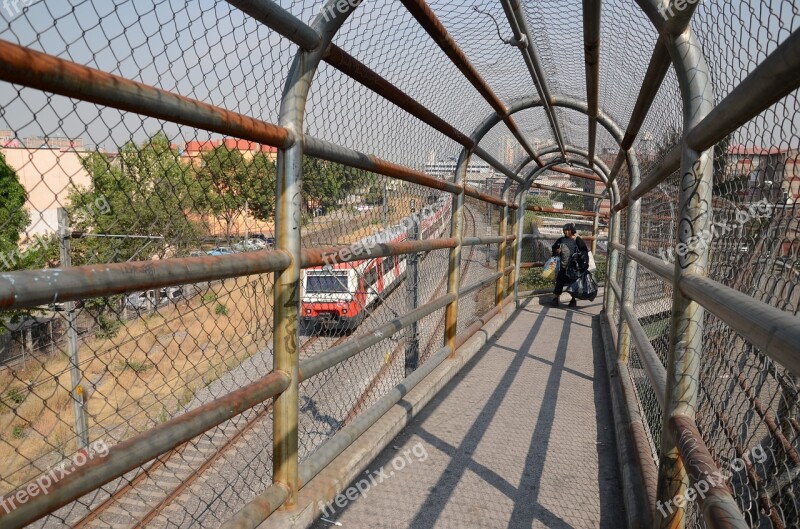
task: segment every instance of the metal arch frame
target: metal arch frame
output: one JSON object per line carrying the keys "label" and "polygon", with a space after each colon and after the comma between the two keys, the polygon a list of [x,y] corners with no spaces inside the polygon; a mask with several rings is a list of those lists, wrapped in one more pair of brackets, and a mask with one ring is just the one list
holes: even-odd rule
{"label": "metal arch frame", "polygon": [[[525,209],[522,205],[526,199],[530,187],[540,175],[550,170],[555,166],[566,162],[565,158],[560,157],[550,161],[540,167],[532,168],[525,180],[525,183],[517,191],[516,200],[519,206],[517,212],[515,226],[515,233],[517,241],[514,254],[516,274],[513,281],[514,297],[517,308],[519,305],[519,282],[521,262],[521,247],[523,224]],[[582,162],[575,161],[580,165],[595,172],[604,182],[607,182],[607,176],[603,170],[597,170]],[[571,150],[569,146],[564,146],[568,153]],[[598,200],[598,204],[602,201]],[[559,150],[553,152],[560,152]]]}
{"label": "metal arch frame", "polygon": [[[623,146],[624,134],[620,126],[599,108],[595,117],[590,116],[589,104],[576,98],[564,96],[551,96],[550,105],[565,108],[579,112],[601,124],[611,135],[618,145]],[[607,189],[611,189],[612,213],[609,225],[609,256],[607,276],[616,279],[619,257],[619,252],[610,244],[619,240],[619,211],[614,208],[621,198],[616,180],[609,177],[613,173],[604,166]],[[636,281],[637,265],[626,250],[625,259],[626,264],[624,283],[628,288],[623,291],[622,303],[632,303]],[[509,115],[528,109],[544,106],[542,100],[531,96],[516,99],[507,106]],[[495,116],[489,116],[476,129],[472,137],[477,139],[476,144],[501,120]],[[640,178],[638,160],[635,150],[631,148],[625,151],[630,177],[638,182]],[[632,249],[638,249],[638,233],[639,216],[628,214],[627,241],[637,241]],[[626,340],[618,340],[619,345],[618,356],[623,359],[627,358],[630,345],[628,324],[623,322],[620,326],[620,336],[625,336]],[[592,160],[590,153],[566,145],[563,152],[575,154],[589,160],[590,164],[601,163],[595,156]],[[613,313],[616,301],[615,297],[607,289],[604,293],[604,308],[609,313]],[[550,148],[539,153],[540,157],[551,153],[560,152],[562,149]],[[529,157],[516,169],[517,174],[531,161],[539,161]],[[515,255],[519,255],[522,241],[518,238],[515,245]],[[513,278],[516,286],[519,276],[519,269],[516,265]],[[565,159],[564,163],[574,163],[574,160]],[[507,187],[503,188],[504,201]],[[595,167],[587,167],[593,171]],[[462,154],[468,149],[464,148]]]}
{"label": "metal arch frame", "polygon": [[[497,125],[505,119],[494,111],[478,125],[470,136],[472,146],[464,146],[460,154],[454,176],[454,184],[459,185],[465,177],[471,156],[480,149],[480,141]],[[547,91],[549,101],[546,105],[541,98],[528,97],[516,99],[507,106],[507,118],[520,111],[541,106],[548,108],[555,106],[561,106],[589,115],[589,104],[570,97],[551,97]],[[620,196],[616,183],[609,181],[610,170],[598,159],[592,160],[589,153],[576,148],[566,146],[561,142],[557,142],[557,149],[551,152],[561,152],[563,156],[561,163],[576,163],[566,157],[567,153],[576,154],[590,160],[588,168],[600,176],[610,191],[613,206]],[[529,155],[514,171],[504,172],[506,179],[500,198],[505,202],[501,220],[501,235],[505,235],[508,218],[507,194],[512,180],[524,186],[529,186],[526,180],[517,176],[531,160],[539,164],[541,155],[549,154],[548,150],[538,153],[537,157]],[[451,223],[451,236],[461,241],[463,236],[463,216],[464,192],[453,195]],[[448,293],[457,292],[460,279],[461,244],[450,251],[448,274]],[[447,306],[445,322],[445,344],[455,346],[458,316],[458,298]],[[515,218],[513,233],[517,234],[513,255],[515,268],[509,279],[509,287],[514,284],[515,294],[518,290],[519,270],[519,258],[521,254],[521,239],[519,235],[519,213]],[[590,117],[603,125],[619,144],[622,138],[621,128],[605,113],[598,111],[596,117]],[[505,263],[506,244],[504,240],[499,247],[498,271],[503,271]],[[503,287],[503,278],[498,281],[496,292],[496,301],[502,299]],[[629,167],[638,169],[634,151],[628,155]],[[613,214],[609,227],[610,233],[616,229],[610,225],[618,221],[619,215]],[[517,197],[518,210],[523,209],[521,201],[523,194],[518,192]],[[594,163],[601,167],[601,171],[594,169]],[[553,167],[553,164],[544,164],[540,167]],[[616,259],[610,259],[612,263],[616,264]],[[616,265],[613,270],[616,274]],[[608,296],[604,294],[606,301]]]}
{"label": "metal arch frame", "polygon": [[[294,141],[291,145],[279,149],[277,159],[276,184],[276,248],[287,252],[292,258],[291,265],[274,276],[273,355],[274,371],[287,374],[290,380],[288,388],[274,399],[273,425],[273,482],[287,491],[282,508],[292,509],[296,504],[298,491],[301,486],[299,475],[299,439],[298,420],[299,398],[299,333],[301,241],[301,193],[303,142]],[[279,124],[293,133],[295,137],[302,137],[306,103],[313,80],[327,48],[344,22],[355,9],[354,5],[333,0],[328,0],[310,27],[320,36],[316,47],[310,50],[298,49],[288,74],[280,106]]]}
{"label": "metal arch frame", "polygon": [[[706,277],[709,248],[698,248],[676,258],[673,275],[673,302],[670,323],[670,338],[667,363],[666,406],[663,414],[662,437],[658,473],[657,500],[663,502],[686,492],[690,477],[695,484],[717,469],[716,465],[698,431],[695,420],[702,349],[704,307],[676,287],[685,275]],[[679,243],[685,243],[695,234],[707,229],[711,223],[713,175],[713,145],[701,152],[692,148],[688,140],[689,132],[715,108],[710,74],[701,48],[689,23],[697,4],[690,4],[665,20],[660,11],[664,6],[660,0],[635,0],[650,19],[667,49],[677,76],[683,104],[683,137],[679,145],[681,180],[679,199],[680,211],[679,228],[676,235]],[[700,507],[709,526],[743,529],[748,527],[729,490],[723,487],[712,487],[707,496],[700,499]],[[659,509],[654,515],[654,526],[663,529],[683,529],[686,524],[686,504],[665,514]],[[629,209],[641,202],[641,197],[629,202]]]}

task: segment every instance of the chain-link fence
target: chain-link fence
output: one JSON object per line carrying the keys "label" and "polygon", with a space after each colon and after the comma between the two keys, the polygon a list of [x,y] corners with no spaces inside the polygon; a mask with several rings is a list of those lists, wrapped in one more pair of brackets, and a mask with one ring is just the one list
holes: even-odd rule
{"label": "chain-link fence", "polygon": [[[591,45],[594,10],[585,2],[425,2],[370,3],[257,1],[75,2],[7,1],[0,6],[0,308],[0,515],[46,527],[218,527],[260,494],[295,494],[298,480],[315,474],[342,433],[427,362],[442,362],[442,348],[462,341],[509,293],[553,288],[540,272],[566,222],[593,248],[622,362],[627,366],[650,450],[670,493],[697,486],[704,474],[666,475],[676,438],[697,426],[701,450],[726,477],[719,494],[730,496],[750,527],[779,528],[797,525],[800,424],[796,367],[787,352],[798,325],[798,115],[796,50],[798,10],[793,0],[678,2],[659,8],[646,2],[604,1],[597,25],[599,47]],[[64,462],[79,476],[114,466],[89,488],[55,475]],[[45,505],[44,480],[64,486],[64,501]],[[687,526],[704,527],[702,507],[690,505]],[[753,87],[758,74],[776,86],[771,94]],[[169,430],[181,440],[148,443]],[[289,430],[287,445],[272,441]]]}

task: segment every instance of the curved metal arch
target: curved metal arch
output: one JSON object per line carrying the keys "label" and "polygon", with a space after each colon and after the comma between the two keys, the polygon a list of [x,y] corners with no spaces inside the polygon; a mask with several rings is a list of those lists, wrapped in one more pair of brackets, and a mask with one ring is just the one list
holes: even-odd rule
{"label": "curved metal arch", "polygon": [[[273,481],[288,490],[284,507],[295,506],[300,485],[298,448],[299,370],[298,354],[299,342],[301,219],[301,194],[300,185],[302,174],[303,141],[295,141],[290,146],[278,150],[276,178],[276,248],[288,252],[292,257],[292,265],[276,274],[274,292],[274,330],[273,335],[274,369],[289,374],[290,384],[274,401],[273,425]],[[302,138],[306,104],[310,88],[324,54],[334,37],[355,7],[352,3],[328,0],[310,26],[319,36],[319,44],[312,50],[299,50],[295,56],[287,77],[281,101],[278,123],[291,132],[294,138]]]}
{"label": "curved metal arch", "polygon": [[[555,106],[571,109],[589,116],[588,103],[579,99],[565,96],[551,96],[551,103]],[[621,146],[624,134],[620,126],[609,116],[599,109],[596,119],[612,136],[617,143]],[[509,115],[528,109],[543,106],[541,99],[533,96],[528,96],[513,100],[507,106]],[[489,116],[477,126],[470,137],[477,147],[486,134],[502,120],[494,114]],[[626,158],[629,168],[629,173],[632,178],[635,171],[638,177],[638,159],[634,150],[630,149],[626,151]],[[468,161],[475,149],[464,147],[459,158],[458,172],[463,162],[465,172]],[[593,162],[601,162],[598,158],[591,159],[588,152],[565,146],[565,151],[580,155]],[[612,181],[610,186],[607,177],[605,181],[608,188],[613,188],[612,205],[616,204],[621,197],[616,184]],[[519,173],[533,158],[529,156],[527,161],[523,163],[516,169],[515,174]],[[560,151],[545,151],[538,153],[540,156]],[[507,199],[505,195],[509,186],[504,186],[503,199]],[[611,172],[606,170],[606,178]],[[508,180],[510,175],[506,174]]]}

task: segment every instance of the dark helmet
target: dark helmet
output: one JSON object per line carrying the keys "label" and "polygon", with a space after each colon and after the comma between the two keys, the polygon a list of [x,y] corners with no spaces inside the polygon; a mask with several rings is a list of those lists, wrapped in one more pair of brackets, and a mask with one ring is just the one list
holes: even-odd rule
{"label": "dark helmet", "polygon": [[571,233],[576,234],[577,232],[576,227],[574,223],[568,223],[563,226],[562,230],[564,231],[568,231]]}

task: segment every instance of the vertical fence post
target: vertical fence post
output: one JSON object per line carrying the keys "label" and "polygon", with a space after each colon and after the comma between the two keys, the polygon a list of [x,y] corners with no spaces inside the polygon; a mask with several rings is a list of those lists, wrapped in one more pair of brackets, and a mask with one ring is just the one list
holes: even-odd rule
{"label": "vertical fence post", "polygon": [[[609,222],[608,257],[607,272],[607,277],[616,280],[619,256],[619,251],[612,246],[619,242],[619,238],[621,217],[620,211],[612,212]],[[617,301],[613,289],[611,289],[609,284],[605,291],[605,309],[611,323],[613,321],[614,313]]]}
{"label": "vertical fence post", "polygon": [[[292,257],[292,263],[284,270],[275,274],[274,291],[274,331],[273,336],[274,370],[286,373],[290,378],[289,386],[274,399],[273,424],[273,481],[286,487],[289,493],[283,507],[291,508],[296,504],[298,485],[298,426],[299,390],[298,383],[299,361],[299,331],[298,324],[299,310],[301,230],[301,205],[300,180],[302,176],[302,142],[295,142],[291,147],[279,149],[277,162],[275,226],[276,230],[276,248],[288,252]],[[288,87],[282,103],[281,124],[294,132],[301,131],[306,94],[302,86],[306,52],[300,51],[295,60],[295,67],[290,74]]]}
{"label": "vertical fence post", "polygon": [[[83,376],[80,365],[76,318],[74,301],[65,302],[67,325],[67,341],[70,366],[71,392],[70,392],[73,403],[75,430],[79,448],[85,448],[89,447],[88,423],[85,410],[84,393],[82,382]],[[67,268],[71,266],[70,244],[71,238],[71,233],[68,214],[66,208],[57,208],[57,215],[61,268]]]}
{"label": "vertical fence post", "polygon": [[[507,229],[509,208],[507,202],[502,206],[500,218],[500,226],[499,235],[503,238],[498,247],[497,271],[502,274],[496,285],[495,305],[500,304],[504,297],[506,276],[504,271],[506,266],[506,258],[507,244],[505,238],[507,235]],[[501,194],[502,200],[507,201],[507,196],[510,180],[507,178]]]}
{"label": "vertical fence post", "polygon": [[[448,293],[457,295],[459,290],[461,261],[461,243],[463,236],[463,211],[465,198],[463,186],[459,193],[453,195],[452,200],[451,229],[451,237],[457,239],[457,246],[452,248],[449,255],[448,282]],[[455,357],[459,299],[455,300],[447,305],[445,319],[445,344],[451,348],[451,357]],[[454,177],[454,183],[458,185],[465,184],[467,168],[472,152],[464,148],[460,156]]]}
{"label": "vertical fence post", "polygon": [[[673,284],[673,307],[670,325],[670,341],[667,366],[666,408],[663,418],[657,499],[664,504],[679,495],[683,496],[688,485],[688,480],[670,424],[671,418],[678,416],[695,417],[702,348],[704,310],[699,304],[686,297]],[[710,229],[713,179],[712,148],[699,154],[687,146],[684,135],[682,150],[678,232],[676,239],[679,244],[689,245],[694,237]],[[713,105],[713,96],[710,76],[700,47],[691,30],[666,39],[680,87],[683,101],[683,131],[688,132],[709,113]],[[676,281],[686,272],[705,276],[707,272],[708,252],[704,245],[693,245],[684,255],[676,251],[675,272]],[[677,506],[669,513],[656,512],[656,528],[682,529],[686,526],[686,508]]]}
{"label": "vertical fence post", "polygon": [[[407,255],[407,281],[408,285],[407,287],[410,297],[410,309],[413,310],[419,307],[419,274],[418,270],[419,256],[418,252],[413,252]],[[405,376],[408,377],[416,370],[419,362],[419,339],[418,322],[416,320],[410,325],[408,343],[405,354]],[[415,201],[412,199],[410,211],[412,222],[408,235],[408,240],[419,240],[420,236],[420,228],[418,218],[415,214],[416,210]]]}
{"label": "vertical fence post", "polygon": [[[621,306],[631,309],[633,315],[633,302],[635,298],[637,275],[637,263],[630,257],[629,252],[638,249],[640,235],[641,213],[641,198],[630,202],[627,211],[626,242],[625,248]],[[617,357],[620,362],[627,363],[630,352],[631,342],[630,329],[624,317],[620,314],[618,325]],[[640,180],[640,175],[636,158],[629,149],[626,153],[630,175],[630,189],[636,188]]]}
{"label": "vertical fence post", "polygon": [[288,74],[280,106],[279,124],[291,133],[291,144],[279,149],[277,161],[275,230],[276,234],[276,248],[287,252],[292,258],[291,265],[275,275],[273,300],[274,304],[273,360],[274,370],[286,373],[290,378],[289,387],[274,399],[273,424],[273,482],[284,486],[288,493],[282,509],[291,509],[296,506],[299,483],[298,423],[299,407],[299,334],[301,223],[301,181],[302,177],[304,116],[308,94],[322,57],[339,28],[358,5],[338,0],[328,0],[311,25],[321,38],[318,46],[310,51],[298,50]]}
{"label": "vertical fence post", "polygon": [[514,245],[515,251],[515,275],[513,278],[513,289],[516,308],[519,308],[519,284],[521,273],[521,269],[522,247],[524,231],[525,205],[527,197],[527,193],[530,185],[540,173],[537,171],[534,176],[529,177],[528,182],[524,185],[519,187],[517,197],[518,206],[515,225],[517,238]]}

